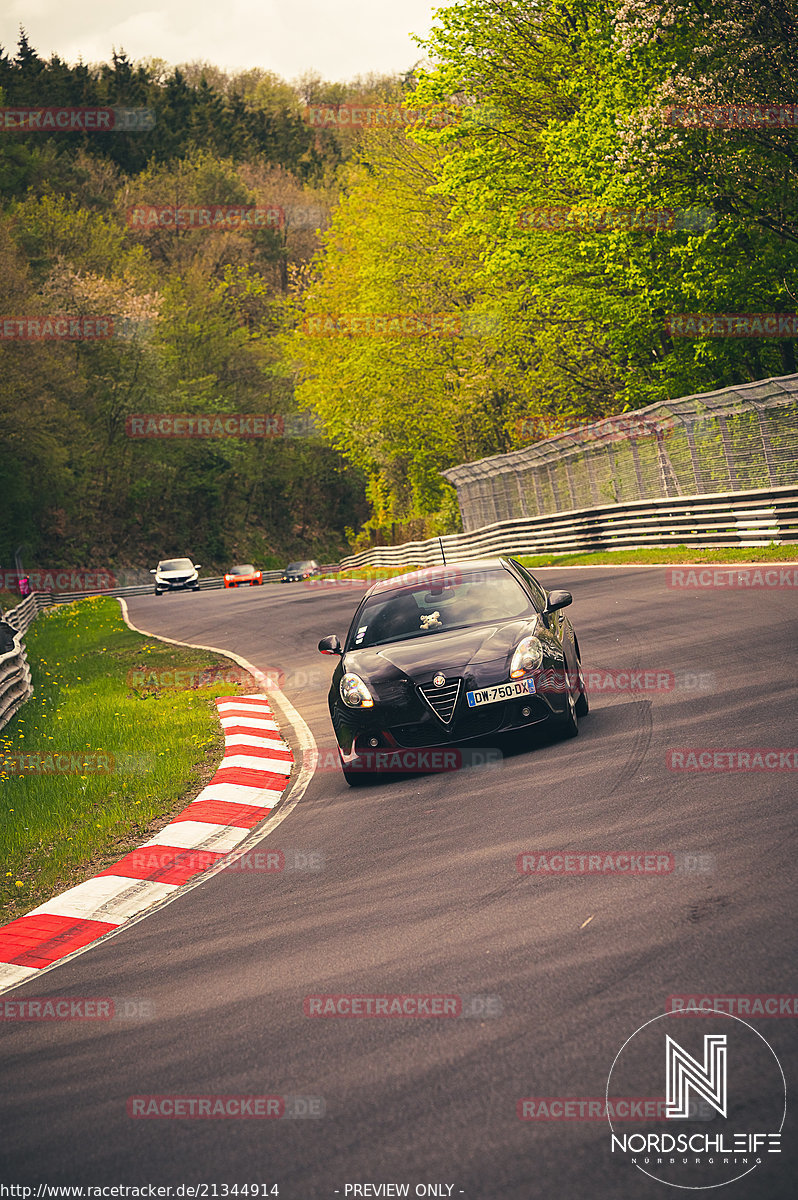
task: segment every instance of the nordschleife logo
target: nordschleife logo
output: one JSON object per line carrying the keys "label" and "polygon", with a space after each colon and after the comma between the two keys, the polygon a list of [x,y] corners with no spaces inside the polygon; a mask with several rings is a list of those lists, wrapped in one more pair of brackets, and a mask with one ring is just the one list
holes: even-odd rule
{"label": "nordschleife logo", "polygon": [[[679,1189],[704,1190],[722,1186],[752,1173],[766,1161],[778,1167],[782,1132],[786,1114],[786,1082],[780,1062],[766,1039],[747,1021],[712,1008],[698,1018],[689,1018],[676,1012],[661,1014],[638,1028],[619,1049],[607,1078],[606,1098],[612,1158],[624,1160],[653,1179]],[[615,1132],[610,1101],[611,1096],[664,1096],[663,1115],[636,1132]]]}
{"label": "nordschleife logo", "polygon": [[703,1065],[699,1063],[672,1038],[666,1034],[666,1115],[668,1119],[688,1119],[690,1115],[689,1104],[690,1089],[713,1106],[722,1117],[727,1117],[727,1083],[726,1072],[727,1039],[725,1035],[704,1035],[704,1058]]}

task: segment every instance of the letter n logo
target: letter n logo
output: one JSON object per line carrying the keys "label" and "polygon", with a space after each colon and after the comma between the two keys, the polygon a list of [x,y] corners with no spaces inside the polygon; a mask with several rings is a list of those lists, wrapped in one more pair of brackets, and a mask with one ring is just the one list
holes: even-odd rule
{"label": "letter n logo", "polygon": [[702,1065],[670,1037],[666,1034],[666,1119],[688,1119],[690,1115],[689,1106],[689,1093],[690,1089],[711,1104],[722,1117],[727,1117],[727,1035],[704,1035],[704,1061]]}

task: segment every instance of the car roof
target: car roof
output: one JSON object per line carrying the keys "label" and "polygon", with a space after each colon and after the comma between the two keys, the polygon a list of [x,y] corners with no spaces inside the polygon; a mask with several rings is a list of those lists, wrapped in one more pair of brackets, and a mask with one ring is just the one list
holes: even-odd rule
{"label": "car roof", "polygon": [[452,577],[457,573],[487,571],[510,570],[509,559],[505,557],[459,560],[422,568],[383,580],[377,582],[368,591],[364,599],[375,594],[417,584],[432,584],[442,581],[452,581]]}

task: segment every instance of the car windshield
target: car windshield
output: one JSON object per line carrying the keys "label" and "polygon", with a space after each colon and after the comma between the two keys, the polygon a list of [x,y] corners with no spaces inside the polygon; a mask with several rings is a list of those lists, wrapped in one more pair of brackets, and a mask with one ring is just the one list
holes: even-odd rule
{"label": "car windshield", "polygon": [[254,565],[241,565],[232,567],[229,574],[234,575],[242,575],[254,573]]}
{"label": "car windshield", "polygon": [[159,562],[158,569],[162,571],[192,571],[194,568],[191,559],[181,558],[182,559],[166,560]]}
{"label": "car windshield", "polygon": [[348,638],[347,649],[358,649],[496,621],[505,621],[533,615],[536,609],[522,586],[503,569],[484,572],[458,573],[457,581],[423,582],[416,585],[377,594],[368,599],[356,618]]}

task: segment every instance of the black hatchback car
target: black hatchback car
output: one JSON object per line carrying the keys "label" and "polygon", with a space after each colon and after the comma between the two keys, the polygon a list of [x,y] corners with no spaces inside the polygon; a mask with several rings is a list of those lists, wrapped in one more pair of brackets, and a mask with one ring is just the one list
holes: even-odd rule
{"label": "black hatchback car", "polygon": [[[576,634],[562,610],[573,602],[570,592],[547,590],[515,559],[502,557],[440,566],[384,580],[371,587],[357,609],[343,647],[335,634],[319,641],[321,653],[341,656],[332,678],[328,701],[344,776],[351,785],[380,778],[414,760],[407,750],[449,747],[550,722],[558,725],[567,738],[578,734],[578,719],[589,711]],[[416,756],[423,770],[424,755]]]}

